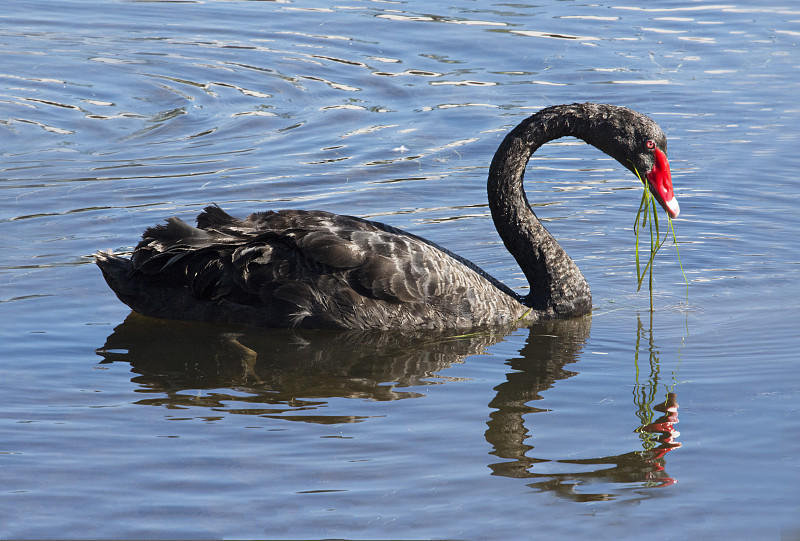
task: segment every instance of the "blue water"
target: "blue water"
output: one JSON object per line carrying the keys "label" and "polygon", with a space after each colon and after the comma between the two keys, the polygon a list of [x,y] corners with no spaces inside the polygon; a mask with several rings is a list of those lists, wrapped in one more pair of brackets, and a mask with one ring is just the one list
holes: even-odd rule
{"label": "blue water", "polygon": [[[0,538],[310,538],[797,539],[800,535],[800,371],[797,367],[800,257],[795,197],[800,144],[800,11],[793,3],[613,2],[608,3],[346,2],[8,2],[0,16]],[[98,249],[131,250],[144,229],[175,214],[189,221],[210,201],[237,215],[275,208],[316,208],[377,219],[420,234],[470,259],[514,288],[525,288],[525,280],[495,232],[486,206],[485,177],[494,150],[508,129],[542,106],[577,101],[623,104],[651,115],[665,130],[681,216],[674,222],[680,253],[668,242],[657,257],[652,312],[646,285],[637,293],[632,227],[641,192],[636,180],[611,159],[572,139],[546,145],[529,164],[525,188],[536,211],[582,269],[592,287],[595,309],[591,318],[463,337],[278,332],[148,320],[131,313],[108,289],[89,256]],[[670,395],[678,412],[658,411]]]}

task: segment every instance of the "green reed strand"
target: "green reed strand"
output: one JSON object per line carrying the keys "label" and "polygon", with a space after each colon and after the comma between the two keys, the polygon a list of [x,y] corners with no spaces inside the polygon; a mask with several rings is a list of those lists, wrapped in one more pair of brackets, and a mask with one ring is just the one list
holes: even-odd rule
{"label": "green reed strand", "polygon": [[[653,310],[653,292],[654,288],[653,273],[654,260],[658,251],[665,243],[671,234],[675,245],[679,263],[687,288],[687,301],[688,299],[688,282],[680,258],[677,239],[671,217],[668,216],[668,229],[663,240],[660,240],[660,229],[655,198],[651,192],[648,185],[642,178],[636,170],[635,172],[643,187],[643,194],[634,224],[635,239],[635,255],[637,275],[637,293],[641,288],[646,274],[648,278],[650,299],[650,309]],[[650,233],[650,255],[646,264],[641,268],[639,249],[639,236],[641,229],[647,225]]]}

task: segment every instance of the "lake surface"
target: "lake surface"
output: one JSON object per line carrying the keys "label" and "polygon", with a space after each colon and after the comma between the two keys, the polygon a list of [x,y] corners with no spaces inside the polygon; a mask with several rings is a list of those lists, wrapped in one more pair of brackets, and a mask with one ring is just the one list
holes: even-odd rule
{"label": "lake surface", "polygon": [[[794,2],[642,2],[436,3],[419,1],[103,2],[8,2],[0,14],[0,464],[0,538],[149,538],[790,539],[800,539],[800,316],[797,193],[800,164],[800,10]],[[145,228],[176,214],[189,221],[211,201],[235,215],[276,208],[315,208],[377,219],[424,236],[466,257],[515,289],[527,283],[495,232],[486,203],[485,180],[491,156],[507,130],[542,106],[591,100],[628,106],[653,116],[665,130],[681,216],[674,222],[688,293],[674,246],[667,242],[656,260],[653,312],[646,287],[637,293],[633,225],[642,190],[637,180],[610,158],[574,139],[544,146],[528,166],[526,190],[536,211],[582,269],[593,289],[595,308],[590,318],[463,336],[266,331],[152,320],[131,313],[106,286],[90,255],[99,249],[131,250]]]}

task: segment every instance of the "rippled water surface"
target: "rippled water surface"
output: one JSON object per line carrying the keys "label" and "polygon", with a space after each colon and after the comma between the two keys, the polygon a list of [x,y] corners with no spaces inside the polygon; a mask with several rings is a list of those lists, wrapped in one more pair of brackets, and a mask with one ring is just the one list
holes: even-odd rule
{"label": "rippled water surface", "polygon": [[[256,538],[669,539],[800,539],[800,401],[797,184],[800,167],[800,9],[791,1],[714,4],[707,2],[514,3],[460,1],[90,2],[8,2],[0,13],[0,439],[0,538]],[[129,312],[106,286],[89,255],[99,249],[131,250],[144,228],[175,214],[189,221],[210,201],[237,215],[275,208],[318,208],[376,219],[416,232],[468,258],[516,289],[527,285],[494,230],[486,204],[485,179],[490,158],[505,132],[540,107],[577,100],[628,105],[653,116],[665,130],[681,214],[675,225],[689,295],[673,245],[665,245],[657,260],[652,314],[646,289],[637,293],[632,227],[641,192],[637,180],[612,160],[573,139],[549,144],[529,163],[526,189],[536,211],[583,270],[593,288],[595,310],[591,318],[464,336],[265,331],[150,320]]]}

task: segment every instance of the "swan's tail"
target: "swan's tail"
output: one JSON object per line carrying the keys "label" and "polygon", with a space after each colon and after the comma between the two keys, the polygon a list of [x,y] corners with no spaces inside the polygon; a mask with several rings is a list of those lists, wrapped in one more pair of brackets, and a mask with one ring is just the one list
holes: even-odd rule
{"label": "swan's tail", "polygon": [[211,320],[205,312],[211,303],[199,303],[192,296],[190,289],[186,287],[169,287],[155,281],[144,278],[141,273],[135,271],[133,263],[128,259],[117,255],[110,251],[100,251],[94,254],[95,262],[100,268],[107,283],[121,301],[135,311],[146,316],[173,319],[200,320]]}
{"label": "swan's tail", "polygon": [[122,295],[129,296],[133,291],[127,291],[131,282],[130,277],[132,270],[131,260],[115,255],[111,249],[107,251],[99,251],[93,255],[95,262],[101,270],[106,281],[111,289],[123,300]]}

